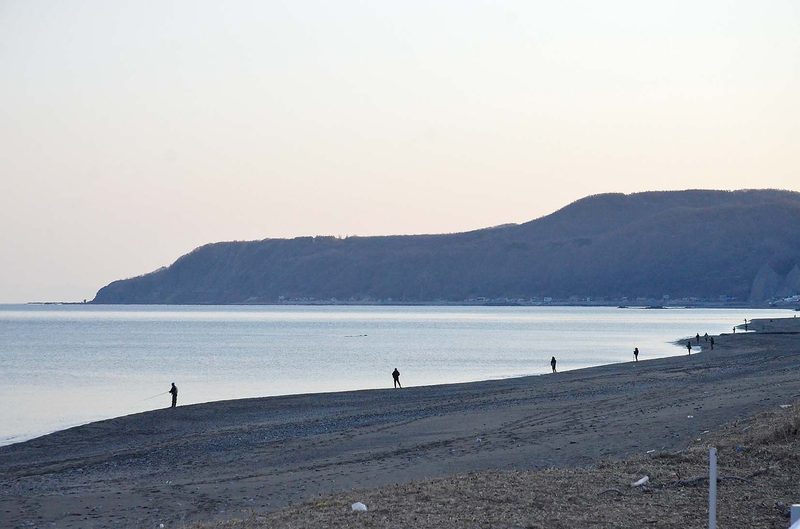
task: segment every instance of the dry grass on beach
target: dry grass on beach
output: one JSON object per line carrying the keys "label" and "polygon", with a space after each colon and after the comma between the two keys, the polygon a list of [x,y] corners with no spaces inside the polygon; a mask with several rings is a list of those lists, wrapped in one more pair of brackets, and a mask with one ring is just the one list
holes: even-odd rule
{"label": "dry grass on beach", "polygon": [[[569,527],[660,528],[705,527],[707,522],[708,446],[716,446],[719,452],[718,521],[721,528],[787,528],[789,504],[800,501],[800,412],[797,405],[733,423],[696,439],[689,448],[677,453],[657,453],[633,457],[619,462],[602,462],[589,469],[550,469],[537,471],[483,472],[333,496],[261,516],[207,525],[193,525],[191,529],[354,528],[406,527],[440,529],[471,527],[536,528],[556,529]],[[356,501],[364,502],[370,510],[365,513],[352,512],[350,505]],[[646,475],[651,479],[646,487],[632,487],[631,483]]]}

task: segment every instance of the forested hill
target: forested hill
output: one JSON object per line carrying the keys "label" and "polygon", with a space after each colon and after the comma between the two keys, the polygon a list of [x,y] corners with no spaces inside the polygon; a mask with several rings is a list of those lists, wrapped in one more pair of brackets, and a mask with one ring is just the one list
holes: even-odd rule
{"label": "forested hill", "polygon": [[304,237],[243,242],[224,242],[205,245],[183,256],[172,265],[138,277],[113,282],[98,291],[94,303],[216,304],[332,301],[345,302],[456,302],[470,300],[522,300],[603,298],[609,301],[627,299],[695,298],[708,300],[731,299],[756,303],[800,293],[800,193],[773,190],[721,191],[692,190],[688,191],[597,195],[581,199],[547,216],[525,223],[454,234],[368,237]]}

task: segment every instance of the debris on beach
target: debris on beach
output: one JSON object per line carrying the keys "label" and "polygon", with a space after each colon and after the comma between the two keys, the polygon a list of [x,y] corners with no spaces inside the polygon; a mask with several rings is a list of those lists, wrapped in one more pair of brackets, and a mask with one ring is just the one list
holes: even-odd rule
{"label": "debris on beach", "polygon": [[792,407],[792,404],[784,404],[780,405],[780,408],[784,409]]}
{"label": "debris on beach", "polygon": [[703,437],[707,442],[674,451],[668,446],[653,454],[637,454],[623,460],[602,460],[587,468],[562,468],[546,467],[541,469],[475,472],[388,486],[359,493],[362,502],[374,506],[367,514],[354,514],[346,508],[352,504],[353,493],[344,493],[311,503],[254,516],[252,526],[248,520],[190,525],[185,529],[252,529],[325,527],[331,529],[390,527],[412,527],[416,529],[459,529],[465,527],[523,527],[557,529],[580,527],[611,527],[621,529],[706,527],[708,492],[708,445],[717,446],[720,453],[718,464],[720,492],[718,499],[719,527],[764,529],[789,526],[789,505],[798,500],[795,493],[800,476],[800,415],[772,408],[771,412],[714,429]]}
{"label": "debris on beach", "polygon": [[358,512],[365,512],[368,510],[366,505],[364,503],[360,502],[356,502],[351,505],[352,510]]}

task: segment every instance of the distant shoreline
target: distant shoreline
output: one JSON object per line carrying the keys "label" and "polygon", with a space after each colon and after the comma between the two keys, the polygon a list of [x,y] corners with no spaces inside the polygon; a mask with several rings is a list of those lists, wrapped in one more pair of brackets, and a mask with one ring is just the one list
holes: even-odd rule
{"label": "distant shoreline", "polygon": [[690,309],[694,308],[767,309],[775,309],[800,311],[800,305],[781,305],[738,303],[716,303],[712,302],[674,303],[665,302],[661,303],[634,304],[575,302],[562,301],[546,303],[496,302],[382,302],[355,301],[351,302],[302,301],[292,302],[214,303],[101,303],[92,301],[82,302],[54,301],[35,301],[19,303],[6,303],[2,305],[30,305],[34,306],[63,305],[112,306],[263,306],[267,307],[282,306],[360,306],[369,307],[373,306],[402,307],[408,306],[443,307],[593,307],[604,307],[624,309]]}

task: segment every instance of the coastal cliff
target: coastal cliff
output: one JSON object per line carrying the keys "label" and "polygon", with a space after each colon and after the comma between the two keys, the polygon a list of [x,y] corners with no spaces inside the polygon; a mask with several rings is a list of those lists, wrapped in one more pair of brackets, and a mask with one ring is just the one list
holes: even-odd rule
{"label": "coastal cliff", "polygon": [[543,302],[554,300],[630,301],[675,299],[764,303],[778,296],[799,295],[800,236],[800,193],[774,190],[717,191],[691,190],[687,191],[594,195],[577,201],[553,213],[529,222],[454,234],[363,237],[307,237],[207,244],[181,257],[170,266],[133,278],[113,282],[99,290],[93,303],[217,304],[303,302],[396,302],[407,303],[476,301]]}

